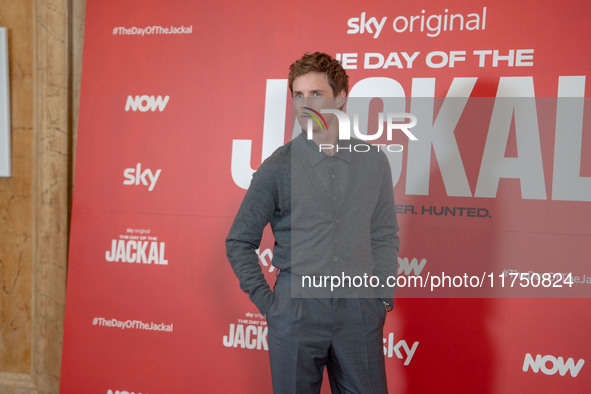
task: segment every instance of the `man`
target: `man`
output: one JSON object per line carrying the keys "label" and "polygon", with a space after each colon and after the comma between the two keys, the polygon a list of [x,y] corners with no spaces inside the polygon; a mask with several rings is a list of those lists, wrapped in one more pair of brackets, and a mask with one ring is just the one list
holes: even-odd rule
{"label": "man", "polygon": [[[322,382],[323,371],[326,366],[333,393],[387,393],[387,389],[382,342],[385,317],[393,304],[393,288],[386,285],[388,277],[393,277],[397,270],[398,239],[391,174],[387,156],[373,148],[366,152],[356,152],[350,145],[364,142],[357,140],[339,141],[339,123],[336,115],[321,115],[321,109],[343,109],[348,95],[348,76],[338,61],[323,53],[318,52],[305,55],[290,66],[289,87],[292,94],[293,109],[304,132],[272,154],[256,172],[226,240],[228,258],[239,280],[241,288],[267,318],[269,351],[274,393],[319,393]],[[255,250],[259,247],[263,230],[269,222],[274,235],[273,265],[280,270],[273,292],[264,278]],[[351,278],[366,278],[362,286],[351,285]],[[374,286],[378,278],[380,285]]]}

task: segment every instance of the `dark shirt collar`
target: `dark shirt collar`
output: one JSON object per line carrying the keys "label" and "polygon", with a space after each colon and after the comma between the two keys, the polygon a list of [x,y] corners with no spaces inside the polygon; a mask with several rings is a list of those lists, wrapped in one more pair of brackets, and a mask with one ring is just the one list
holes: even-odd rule
{"label": "dark shirt collar", "polygon": [[[325,159],[332,157],[335,157],[343,160],[350,164],[351,164],[351,157],[352,153],[347,150],[340,150],[333,156],[329,156],[319,150],[319,146],[312,140],[308,140],[307,136],[305,132],[301,132],[299,136],[295,140],[300,140],[301,150],[304,157],[305,161],[311,165],[311,167],[315,167]],[[339,147],[343,147],[350,146],[350,142],[338,141],[337,143]]]}

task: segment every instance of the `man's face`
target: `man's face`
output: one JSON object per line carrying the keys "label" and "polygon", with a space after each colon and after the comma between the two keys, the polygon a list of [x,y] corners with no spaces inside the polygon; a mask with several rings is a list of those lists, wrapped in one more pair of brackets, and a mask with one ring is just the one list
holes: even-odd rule
{"label": "man's face", "polygon": [[[317,72],[310,72],[294,79],[292,86],[293,96],[292,104],[299,123],[303,130],[306,131],[308,127],[308,120],[312,120],[313,130],[315,132],[323,130],[318,123],[310,114],[315,114],[306,107],[318,112],[322,109],[339,109],[344,105],[345,92],[341,91],[335,98],[325,73]],[[333,116],[329,115],[325,118],[330,126],[330,121]],[[323,129],[326,126],[322,125]]]}

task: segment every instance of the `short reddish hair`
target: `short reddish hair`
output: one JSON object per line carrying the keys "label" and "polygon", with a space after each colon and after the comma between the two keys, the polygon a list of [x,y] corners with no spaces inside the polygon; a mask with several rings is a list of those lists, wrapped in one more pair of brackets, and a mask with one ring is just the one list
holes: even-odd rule
{"label": "short reddish hair", "polygon": [[348,81],[348,76],[345,71],[340,62],[325,53],[317,52],[312,53],[307,53],[290,65],[290,70],[288,78],[289,88],[293,95],[293,83],[296,78],[310,72],[320,72],[326,74],[328,82],[331,87],[335,97],[344,90],[347,96],[349,88]]}

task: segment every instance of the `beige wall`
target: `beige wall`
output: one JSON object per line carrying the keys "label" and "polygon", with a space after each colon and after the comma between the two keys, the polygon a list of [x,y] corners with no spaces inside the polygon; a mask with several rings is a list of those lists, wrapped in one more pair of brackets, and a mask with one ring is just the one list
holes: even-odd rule
{"label": "beige wall", "polygon": [[32,307],[31,302],[32,280],[32,203],[33,155],[32,146],[33,130],[33,102],[32,1],[20,1],[0,0],[0,26],[8,29],[9,65],[10,72],[12,160],[13,174],[12,178],[0,178],[0,349],[0,371],[20,373],[28,372],[30,368],[31,344],[31,321]]}
{"label": "beige wall", "polygon": [[76,132],[85,0],[0,0],[0,27],[8,27],[11,102],[12,178],[0,178],[0,393],[57,393],[59,389],[68,238],[74,151]]}

